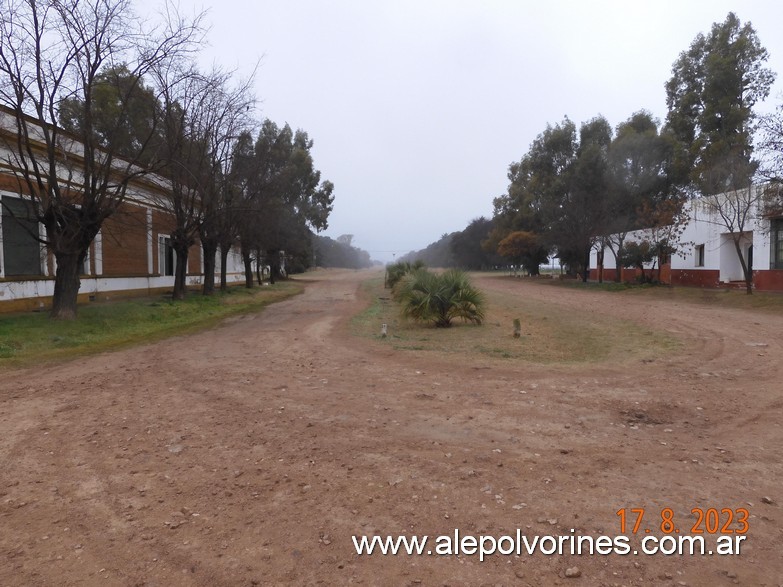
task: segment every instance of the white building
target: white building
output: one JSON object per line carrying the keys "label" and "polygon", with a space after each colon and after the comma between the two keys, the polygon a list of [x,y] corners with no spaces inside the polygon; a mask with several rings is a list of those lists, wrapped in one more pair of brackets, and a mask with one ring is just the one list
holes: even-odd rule
{"label": "white building", "polygon": [[[758,185],[748,190],[698,198],[688,202],[684,211],[689,219],[678,240],[678,251],[659,265],[657,260],[654,267],[660,270],[660,279],[662,283],[718,288],[744,284],[744,274],[735,243],[736,238],[745,263],[750,266],[753,276],[753,287],[758,290],[783,291],[783,210],[780,206],[780,193],[771,194],[768,185]],[[602,248],[599,243],[591,252],[591,279],[614,280],[617,274],[615,257],[608,245]],[[628,233],[624,242],[656,241],[654,231],[649,228]],[[639,272],[635,269],[621,269],[621,280],[626,281],[634,280]]]}

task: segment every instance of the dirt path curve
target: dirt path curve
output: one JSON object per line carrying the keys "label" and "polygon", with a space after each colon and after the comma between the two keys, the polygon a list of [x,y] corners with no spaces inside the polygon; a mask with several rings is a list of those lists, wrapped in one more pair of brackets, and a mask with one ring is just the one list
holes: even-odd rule
{"label": "dirt path curve", "polygon": [[[452,585],[783,585],[781,494],[782,460],[783,318],[738,311],[720,312],[696,305],[644,301],[501,280],[482,280],[486,287],[506,288],[556,304],[582,307],[600,320],[618,315],[669,331],[685,343],[677,356],[650,363],[554,367],[481,361],[450,365],[445,357],[392,350],[388,344],[350,337],[346,323],[364,304],[357,296],[363,273],[327,272],[309,277],[306,293],[257,314],[236,319],[208,332],[41,369],[3,373],[0,387],[0,585]],[[536,535],[619,535],[618,509],[646,507],[645,525],[658,530],[661,509],[671,507],[683,533],[690,533],[693,508],[748,508],[750,526],[741,556],[495,555],[480,563],[477,556],[358,556],[351,535],[429,535],[433,542],[438,535]],[[580,578],[566,578],[566,570],[578,566]]]}

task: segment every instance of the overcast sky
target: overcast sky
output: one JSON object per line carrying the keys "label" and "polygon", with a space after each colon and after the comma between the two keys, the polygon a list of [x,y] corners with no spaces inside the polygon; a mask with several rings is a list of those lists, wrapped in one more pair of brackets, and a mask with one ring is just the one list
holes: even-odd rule
{"label": "overcast sky", "polygon": [[[472,218],[492,215],[492,199],[506,191],[508,164],[522,157],[537,134],[567,116],[578,124],[602,113],[614,127],[639,109],[647,109],[663,121],[666,114],[664,83],[670,78],[672,64],[699,34],[733,10],[743,22],[751,21],[770,56],[768,67],[783,74],[783,2],[706,0],[648,1],[448,1],[180,0],[185,10],[209,9],[210,33],[206,59],[247,74],[261,58],[256,78],[258,116],[306,130],[315,143],[313,151],[317,168],[335,184],[335,205],[325,235],[336,237],[346,233],[355,235],[354,244],[370,252],[373,258],[386,261],[438,239],[442,234],[463,229]],[[783,83],[777,80],[766,109],[781,101]]]}

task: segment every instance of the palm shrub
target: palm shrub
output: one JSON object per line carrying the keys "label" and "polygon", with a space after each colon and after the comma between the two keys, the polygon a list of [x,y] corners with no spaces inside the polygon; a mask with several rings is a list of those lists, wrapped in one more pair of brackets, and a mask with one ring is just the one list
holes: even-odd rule
{"label": "palm shrub", "polygon": [[400,261],[394,264],[387,266],[386,272],[385,287],[392,288],[404,277],[413,272],[424,268],[426,264],[421,260],[417,260],[412,264],[406,261]]}
{"label": "palm shrub", "polygon": [[436,327],[449,327],[454,319],[481,324],[484,317],[485,298],[481,292],[473,286],[468,277],[463,271],[450,270],[438,275],[424,269],[420,269],[410,273],[402,279],[394,290],[394,296],[401,303],[403,314],[417,321],[433,323]]}
{"label": "palm shrub", "polygon": [[386,267],[385,286],[392,289],[404,276],[410,272],[410,267],[408,263],[404,262],[399,262]]}

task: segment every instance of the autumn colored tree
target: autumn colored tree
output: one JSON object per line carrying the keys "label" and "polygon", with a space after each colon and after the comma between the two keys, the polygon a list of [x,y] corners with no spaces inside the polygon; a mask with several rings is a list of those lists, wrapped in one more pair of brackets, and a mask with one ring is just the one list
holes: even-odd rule
{"label": "autumn colored tree", "polygon": [[513,231],[499,242],[497,248],[497,253],[501,256],[507,259],[517,266],[523,266],[530,275],[539,275],[539,265],[547,260],[546,250],[542,247],[536,234],[528,231]]}

